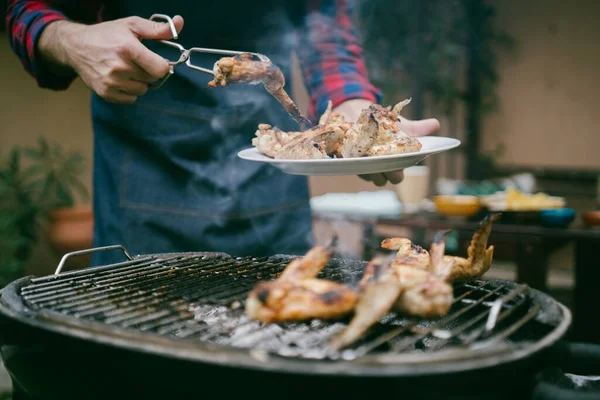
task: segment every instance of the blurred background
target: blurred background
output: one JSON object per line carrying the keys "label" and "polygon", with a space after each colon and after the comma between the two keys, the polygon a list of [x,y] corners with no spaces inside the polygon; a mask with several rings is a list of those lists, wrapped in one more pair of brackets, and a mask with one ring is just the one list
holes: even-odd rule
{"label": "blurred background", "polygon": [[[424,161],[423,166],[407,172],[405,184],[380,188],[354,177],[311,178],[316,235],[324,238],[333,231],[343,234],[343,250],[348,256],[365,258],[382,237],[408,235],[424,247],[440,222],[457,228],[448,251],[464,255],[475,223],[486,209],[503,211],[510,217],[503,221],[504,237],[497,237],[497,264],[489,276],[520,280],[549,289],[567,303],[574,284],[575,251],[577,234],[597,241],[593,210],[597,210],[600,167],[599,102],[600,84],[597,78],[600,1],[560,2],[556,0],[519,0],[401,1],[370,0],[359,3],[358,29],[365,43],[365,53],[371,78],[384,92],[384,104],[393,104],[411,96],[412,102],[402,113],[412,119],[435,117],[442,121],[440,135],[459,138],[463,144],[457,149]],[[64,252],[91,247],[91,192],[92,132],[88,90],[79,80],[65,93],[39,89],[11,51],[4,31],[0,46],[1,71],[0,125],[0,285],[26,274],[51,274]],[[304,111],[307,107],[307,98],[299,72],[292,83],[294,98]],[[509,238],[527,237],[526,246]],[[32,190],[45,196],[31,196]]]}

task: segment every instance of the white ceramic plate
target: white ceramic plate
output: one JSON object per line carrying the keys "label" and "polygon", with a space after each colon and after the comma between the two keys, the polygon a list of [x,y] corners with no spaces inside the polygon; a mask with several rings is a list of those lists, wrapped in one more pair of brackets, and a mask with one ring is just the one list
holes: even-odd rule
{"label": "white ceramic plate", "polygon": [[418,152],[395,155],[378,156],[354,158],[294,160],[275,159],[265,156],[254,147],[243,150],[238,153],[238,157],[251,161],[268,163],[289,174],[313,176],[322,175],[354,175],[369,174],[393,171],[410,167],[416,165],[429,156],[456,148],[462,143],[454,138],[430,136],[418,137],[422,145],[422,149]]}

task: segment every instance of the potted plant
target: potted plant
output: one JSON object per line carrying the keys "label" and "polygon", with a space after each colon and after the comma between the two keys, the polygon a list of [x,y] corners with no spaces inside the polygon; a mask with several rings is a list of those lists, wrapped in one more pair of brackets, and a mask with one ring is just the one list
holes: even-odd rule
{"label": "potted plant", "polygon": [[[93,232],[93,214],[91,206],[81,203],[90,196],[80,177],[85,172],[85,160],[79,152],[65,150],[59,143],[50,143],[43,137],[38,140],[38,146],[24,149],[24,153],[29,159],[31,163],[26,172],[28,178],[32,180],[37,193],[39,205],[47,217],[48,223],[48,240],[53,249],[60,254],[91,247]],[[80,201],[76,200],[78,194]]]}
{"label": "potted plant", "polygon": [[[0,163],[0,287],[23,275],[25,267],[38,240],[42,228],[46,226],[49,243],[59,256],[65,253],[91,247],[93,232],[93,215],[91,207],[81,203],[89,197],[87,189],[80,179],[85,167],[84,159],[80,153],[66,150],[56,143],[50,143],[44,138],[40,138],[36,146],[22,148],[16,147],[11,151],[7,161]],[[68,264],[84,267],[90,258],[78,257]]]}
{"label": "potted plant", "polygon": [[16,148],[11,151],[8,161],[0,164],[0,288],[23,275],[26,264],[38,239],[38,223],[41,210],[31,182],[23,172],[21,160],[21,151]]}

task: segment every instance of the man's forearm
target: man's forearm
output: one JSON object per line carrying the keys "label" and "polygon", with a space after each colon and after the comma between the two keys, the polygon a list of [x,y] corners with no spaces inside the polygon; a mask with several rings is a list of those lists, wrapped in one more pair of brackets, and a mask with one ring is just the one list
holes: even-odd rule
{"label": "man's forearm", "polygon": [[75,73],[70,55],[70,49],[72,49],[72,43],[84,25],[67,21],[54,21],[45,28],[40,37],[38,44],[38,49],[41,59],[54,73],[61,74],[71,74]]}
{"label": "man's forearm", "polygon": [[[8,38],[11,48],[22,64],[24,68],[37,82],[40,87],[56,90],[66,90],[77,75],[69,67],[69,55],[73,53],[68,48],[69,34],[63,35],[63,28],[71,25],[64,24],[64,21],[78,21],[82,23],[94,23],[98,18],[98,14],[102,0],[92,0],[81,1],[73,0],[63,0],[59,2],[54,0],[9,0],[7,9],[6,28]],[[40,47],[40,39],[44,35],[44,42]],[[68,15],[64,10],[69,10]]]}

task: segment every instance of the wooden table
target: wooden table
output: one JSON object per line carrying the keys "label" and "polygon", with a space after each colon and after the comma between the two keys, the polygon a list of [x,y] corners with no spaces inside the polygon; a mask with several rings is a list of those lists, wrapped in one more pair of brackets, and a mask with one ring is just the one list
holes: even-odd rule
{"label": "wooden table", "polygon": [[[495,222],[490,238],[491,242],[509,242],[515,245],[515,262],[517,266],[517,281],[543,291],[547,290],[548,260],[553,251],[570,243],[574,243],[575,251],[575,280],[573,312],[574,316],[571,334],[572,340],[600,343],[600,330],[594,328],[596,316],[600,316],[598,309],[600,305],[600,266],[594,250],[600,250],[600,230],[577,227],[564,229],[550,228],[534,225],[517,225]],[[366,230],[372,232],[377,225],[397,226],[417,231],[451,229],[464,237],[471,237],[479,223],[460,219],[445,218],[433,213],[425,213],[395,217],[363,219],[359,217],[343,216],[346,220],[363,223]],[[328,216],[315,215],[315,219],[328,219]]]}

